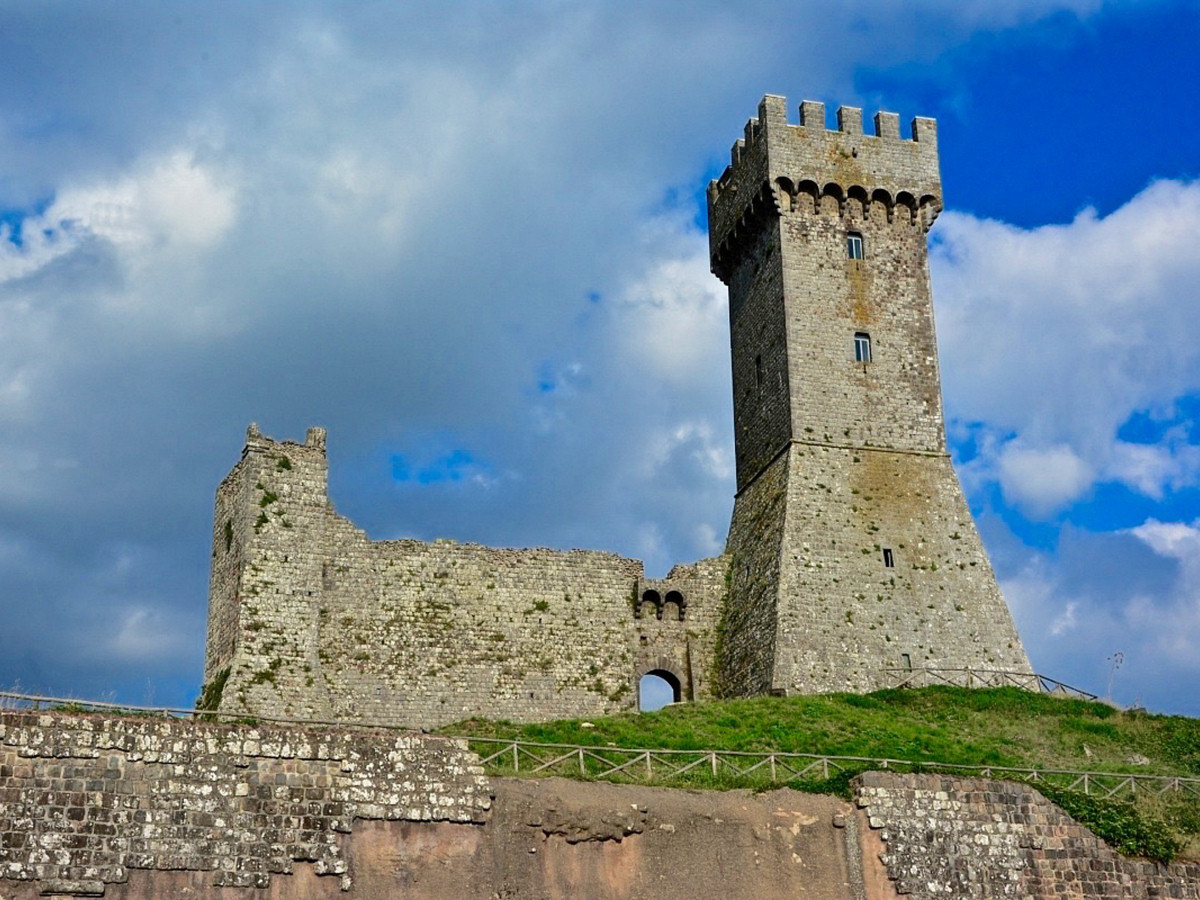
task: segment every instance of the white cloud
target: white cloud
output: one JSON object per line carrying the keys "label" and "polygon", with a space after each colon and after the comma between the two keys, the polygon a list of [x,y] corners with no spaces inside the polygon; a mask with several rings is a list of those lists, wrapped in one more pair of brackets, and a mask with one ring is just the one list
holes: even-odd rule
{"label": "white cloud", "polygon": [[1053,554],[1014,545],[1012,536],[999,535],[1001,551],[996,559],[1001,585],[1037,671],[1098,694],[1106,693],[1113,654],[1122,652],[1125,662],[1115,677],[1114,698],[1123,703],[1143,702],[1153,709],[1200,713],[1194,690],[1181,691],[1179,686],[1192,684],[1200,671],[1200,548],[1200,523],[1162,522],[1151,519],[1136,527],[1115,533],[1093,533],[1066,527]]}
{"label": "white cloud", "polygon": [[1092,484],[1093,474],[1088,465],[1067,446],[1061,445],[1045,448],[1027,448],[1016,439],[1002,446],[997,462],[998,477],[1007,500],[1040,517],[1053,512],[1079,499]]}
{"label": "white cloud", "polygon": [[1078,606],[1077,602],[1072,601],[1067,603],[1065,609],[1050,623],[1050,635],[1057,638],[1073,630],[1077,626],[1076,613]]}
{"label": "white cloud", "polygon": [[622,328],[629,343],[628,352],[645,360],[647,377],[681,383],[710,375],[715,355],[712,351],[728,341],[728,318],[725,287],[708,273],[707,240],[693,232],[686,237],[688,246],[681,253],[665,254],[654,262],[653,269],[626,290],[622,301],[631,308],[622,316]]}
{"label": "white cloud", "polygon": [[938,223],[932,261],[947,408],[956,419],[980,424],[991,437],[986,458],[979,463],[1034,514],[1045,515],[1080,497],[1096,481],[1115,480],[1154,498],[1167,489],[1196,483],[1200,461],[1195,449],[1178,436],[1151,447],[1117,439],[1118,428],[1134,413],[1160,410],[1180,398],[1200,391],[1200,323],[1190,303],[1200,279],[1200,248],[1191,237],[1200,231],[1200,184],[1163,181],[1152,184],[1122,207],[1102,219],[1086,209],[1071,223],[1027,230],[950,211]]}
{"label": "white cloud", "polygon": [[[1177,562],[1179,574],[1173,594],[1179,627],[1167,630],[1176,640],[1182,633],[1200,642],[1200,518],[1190,523],[1166,522],[1150,519],[1129,532],[1153,550],[1158,556]],[[1195,647],[1193,643],[1192,653],[1195,658]],[[1200,666],[1200,658],[1196,658],[1196,664]]]}
{"label": "white cloud", "polygon": [[188,644],[188,636],[184,634],[177,619],[161,611],[145,607],[132,607],[123,611],[122,619],[116,631],[104,643],[104,654],[124,663],[140,665],[169,659],[178,655]]}
{"label": "white cloud", "polygon": [[233,223],[236,212],[235,190],[211,171],[196,162],[192,153],[181,149],[162,157],[140,161],[133,172],[110,182],[65,187],[45,211],[25,218],[20,247],[11,240],[11,229],[6,226],[0,236],[10,239],[0,241],[0,282],[30,275],[93,236],[118,245],[128,265],[137,266],[148,261],[146,256],[172,250],[191,252],[210,246],[226,234]]}

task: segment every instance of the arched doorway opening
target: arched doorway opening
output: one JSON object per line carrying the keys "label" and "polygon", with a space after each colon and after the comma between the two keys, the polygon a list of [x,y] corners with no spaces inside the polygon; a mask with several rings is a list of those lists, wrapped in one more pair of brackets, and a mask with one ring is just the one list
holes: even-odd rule
{"label": "arched doorway opening", "polygon": [[639,682],[639,700],[638,707],[640,711],[652,711],[660,709],[669,704],[679,702],[682,698],[682,689],[679,680],[671,672],[661,669],[655,669],[643,675]]}

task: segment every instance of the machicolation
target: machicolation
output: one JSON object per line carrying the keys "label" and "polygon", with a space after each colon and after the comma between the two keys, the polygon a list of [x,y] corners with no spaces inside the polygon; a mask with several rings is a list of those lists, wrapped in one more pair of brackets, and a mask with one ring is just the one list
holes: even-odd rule
{"label": "machicolation", "polygon": [[861,111],[841,108],[836,131],[826,130],[823,104],[804,102],[798,126],[788,123],[784,98],[767,96],[733,148],[731,164],[708,191],[712,271],[729,287],[737,493],[725,554],[676,567],[663,579],[647,579],[641,562],[604,552],[502,549],[445,541],[373,541],[334,510],[328,497],[325,431],[311,428],[304,443],[271,440],[251,425],[241,459],[217,490],[205,678],[211,705],[232,713],[430,727],[476,715],[517,720],[594,716],[636,707],[639,678],[650,672],[663,676],[679,700],[881,688],[887,669],[921,667],[1031,671],[947,454],[925,236],[942,207],[935,121],[914,118],[911,139],[902,139],[896,114],[877,114],[874,135],[863,134]]}

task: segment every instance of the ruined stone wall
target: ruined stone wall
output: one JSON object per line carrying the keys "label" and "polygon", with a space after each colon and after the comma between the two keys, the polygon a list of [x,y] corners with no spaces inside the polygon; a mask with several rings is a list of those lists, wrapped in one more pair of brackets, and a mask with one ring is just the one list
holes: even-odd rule
{"label": "ruined stone wall", "polygon": [[[732,165],[708,190],[713,270],[729,284],[739,489],[727,548],[731,576],[723,664],[734,693],[865,691],[890,683],[882,670],[908,667],[996,669],[1029,672],[1029,663],[988,561],[946,449],[925,234],[941,207],[935,122],[916,118],[911,140],[901,139],[895,114],[876,116],[876,135],[864,135],[860,110],[840,109],[838,131],[827,131],[823,105],[804,102],[799,126],[787,123],[784,98],[768,96],[734,148]],[[848,236],[862,238],[862,259],[850,258]],[[869,359],[855,355],[858,335],[870,340]]]}
{"label": "ruined stone wall", "polygon": [[335,512],[328,498],[324,432],[314,430],[305,444],[272,441],[252,428],[243,457],[218,492],[206,678],[211,682],[229,668],[219,708],[259,715],[430,727],[474,716],[523,720],[596,716],[637,707],[638,677],[652,670],[667,670],[685,686],[682,700],[708,696],[714,637],[724,586],[724,566],[712,560],[677,568],[658,584],[662,595],[674,590],[686,603],[643,616],[640,601],[646,583],[641,562],[602,552],[498,549],[446,541],[373,541]]}
{"label": "ruined stone wall", "polygon": [[213,886],[268,888],[273,876],[290,874],[296,862],[305,862],[342,889],[353,885],[337,839],[362,819],[471,823],[485,820],[491,793],[474,756],[458,742],[415,735],[313,728],[230,725],[164,719],[8,711],[0,713],[0,897],[15,884],[28,883],[43,893],[100,896],[108,885],[126,883],[135,870],[205,872],[204,881]]}
{"label": "ruined stone wall", "polygon": [[875,772],[859,778],[858,799],[886,846],[882,860],[899,893],[917,900],[950,896],[967,900],[1008,896],[1026,898],[1119,898],[1200,898],[1200,864],[1165,865],[1121,856],[1029,786],[981,779],[958,779],[934,775],[899,775]]}

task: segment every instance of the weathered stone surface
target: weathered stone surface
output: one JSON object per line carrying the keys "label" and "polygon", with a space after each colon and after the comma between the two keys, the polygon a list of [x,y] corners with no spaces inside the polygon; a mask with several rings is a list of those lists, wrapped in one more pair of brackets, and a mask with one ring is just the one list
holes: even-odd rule
{"label": "weathered stone surface", "polygon": [[1029,786],[982,779],[957,779],[935,775],[900,775],[876,772],[861,775],[858,786],[859,801],[886,842],[886,867],[899,892],[915,898],[1054,898],[1066,896],[1083,900],[1105,898],[1200,897],[1200,864],[1165,865],[1121,856]]}
{"label": "weathered stone surface", "polygon": [[0,712],[0,879],[38,883],[40,891],[93,896],[103,885],[126,882],[132,870],[204,871],[213,885],[266,887],[274,874],[290,873],[295,861],[311,862],[316,872],[350,884],[337,838],[360,819],[481,822],[490,806],[490,788],[473,755],[458,742],[413,734],[202,723],[163,718],[110,717],[57,713]]}
{"label": "weathered stone surface", "polygon": [[[498,779],[494,803],[484,823],[403,820],[355,820],[352,832],[335,835],[339,861],[344,864],[348,879],[321,876],[322,864],[300,860],[256,884],[236,887],[195,866],[128,870],[121,881],[106,884],[103,896],[112,900],[188,897],[197,900],[237,900],[244,897],[305,898],[359,897],[365,900],[435,900],[502,897],[511,900],[591,900],[627,898],[646,900],[719,900],[736,895],[778,900],[800,896],[823,900],[846,900],[863,896],[857,846],[829,823],[836,814],[851,814],[849,805],[833,798],[780,791],[757,795],[742,791],[708,793],[581,783],[552,779],[533,781]],[[39,896],[51,884],[0,880],[0,898],[22,900]],[[115,837],[107,852],[119,853]]]}

